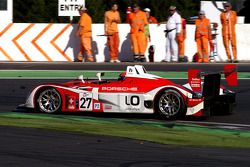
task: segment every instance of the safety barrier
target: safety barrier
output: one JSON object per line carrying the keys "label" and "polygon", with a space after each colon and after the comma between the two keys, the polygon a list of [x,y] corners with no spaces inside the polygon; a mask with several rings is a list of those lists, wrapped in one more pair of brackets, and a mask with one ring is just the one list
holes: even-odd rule
{"label": "safety barrier", "polygon": [[[15,23],[10,24],[0,24],[0,61],[74,61],[75,57],[79,53],[80,43],[79,38],[75,36],[77,25],[75,24],[61,24]],[[107,40],[105,36],[98,36],[104,34],[104,28],[103,24],[93,24],[93,49],[97,62],[104,62],[105,60],[109,60],[108,48],[106,44]],[[249,52],[250,54],[250,25],[244,24],[238,24],[236,29],[237,31],[238,59],[241,60],[250,60]],[[151,41],[149,45],[155,45],[155,61],[159,62],[164,58],[165,52],[165,35],[164,33],[165,25],[158,26],[154,24],[150,25]],[[133,57],[131,50],[130,36],[129,33],[130,28],[128,24],[119,24],[120,38],[120,59],[123,61],[132,61]],[[187,34],[185,54],[188,56],[189,61],[192,61],[192,57],[196,52],[196,44],[194,40],[194,33],[195,29],[194,25],[187,25]],[[217,32],[218,54],[215,58],[216,61],[224,61],[227,59],[222,41],[220,26]]]}

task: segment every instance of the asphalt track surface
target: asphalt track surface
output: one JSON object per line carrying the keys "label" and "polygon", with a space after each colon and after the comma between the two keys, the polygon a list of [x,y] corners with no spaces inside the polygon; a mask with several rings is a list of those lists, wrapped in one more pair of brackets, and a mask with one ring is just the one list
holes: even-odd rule
{"label": "asphalt track surface", "polygon": [[109,167],[177,167],[190,167],[188,166],[197,167],[209,167],[213,166],[218,167],[249,166],[250,158],[250,150],[244,149],[202,148],[171,146],[152,143],[135,140],[131,140],[120,138],[104,136],[86,135],[82,135],[44,130],[7,127],[0,127],[1,136],[0,137],[0,166],[7,167],[25,167],[29,166],[40,167]]}
{"label": "asphalt track surface", "polygon": [[[250,162],[250,149],[208,148],[170,146],[135,140],[129,140],[121,138],[103,136],[89,135],[83,135],[71,133],[58,132],[46,130],[33,129],[9,127],[0,127],[0,166],[52,166],[92,166],[109,167],[113,166],[128,167],[136,167],[153,166],[157,167],[176,166],[249,166]],[[32,86],[49,81],[45,80],[5,80],[0,80],[1,84],[0,89],[0,111],[11,111],[19,104],[24,102],[25,98]],[[125,70],[126,64],[117,64],[113,65],[108,63],[93,64],[71,63],[28,63],[0,63],[0,69],[30,69],[44,69],[95,70]],[[250,85],[249,80],[241,80],[237,99],[238,103],[238,112],[230,116],[218,116],[212,117],[209,121],[213,121],[232,123],[250,124],[250,117],[248,113],[249,93]],[[168,65],[159,63],[158,66],[154,64],[146,64],[147,69],[155,71],[185,71],[190,68],[194,68],[195,64],[172,64]],[[223,64],[201,64],[197,68],[208,71],[223,70]],[[250,65],[240,64],[237,71],[249,71]],[[62,80],[55,80],[52,82],[62,82]]]}

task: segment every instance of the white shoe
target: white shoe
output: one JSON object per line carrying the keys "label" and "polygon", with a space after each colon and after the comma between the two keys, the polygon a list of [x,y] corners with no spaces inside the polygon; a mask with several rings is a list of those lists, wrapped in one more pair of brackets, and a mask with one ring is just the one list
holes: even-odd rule
{"label": "white shoe", "polygon": [[116,59],[118,60],[115,60],[116,63],[120,63],[120,60]]}
{"label": "white shoe", "polygon": [[115,60],[110,60],[110,63],[115,63]]}

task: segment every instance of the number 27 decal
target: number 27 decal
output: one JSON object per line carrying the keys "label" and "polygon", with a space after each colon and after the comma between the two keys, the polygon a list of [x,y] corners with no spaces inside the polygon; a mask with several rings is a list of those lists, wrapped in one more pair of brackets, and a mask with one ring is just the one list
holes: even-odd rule
{"label": "number 27 decal", "polygon": [[89,109],[91,104],[92,100],[93,99],[89,98],[82,97],[80,100],[80,105],[81,103],[80,108],[85,109]]}
{"label": "number 27 decal", "polygon": [[92,111],[93,106],[92,108],[93,101],[92,96],[92,95],[91,93],[80,93],[79,96],[79,109],[82,111]]}

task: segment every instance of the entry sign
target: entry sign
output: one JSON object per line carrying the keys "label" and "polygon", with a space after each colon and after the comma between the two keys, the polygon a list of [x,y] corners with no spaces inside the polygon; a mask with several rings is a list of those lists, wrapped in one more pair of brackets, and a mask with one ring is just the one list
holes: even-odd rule
{"label": "entry sign", "polygon": [[79,11],[77,10],[79,10],[81,6],[85,6],[85,0],[58,0],[58,16],[79,16]]}

